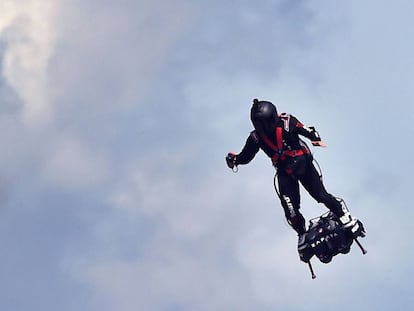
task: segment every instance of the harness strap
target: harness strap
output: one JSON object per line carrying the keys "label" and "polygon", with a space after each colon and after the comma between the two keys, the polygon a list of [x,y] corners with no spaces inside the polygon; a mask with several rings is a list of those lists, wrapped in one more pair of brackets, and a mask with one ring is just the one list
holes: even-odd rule
{"label": "harness strap", "polygon": [[276,127],[276,145],[271,142],[269,138],[265,135],[261,135],[261,137],[267,146],[272,149],[275,153],[271,158],[274,165],[278,162],[279,159],[283,160],[287,157],[292,157],[304,155],[305,153],[302,149],[296,150],[283,150],[283,131],[282,127]]}
{"label": "harness strap", "polygon": [[283,144],[282,129],[281,127],[277,127],[276,130],[277,146],[278,150],[282,150],[283,148]]}
{"label": "harness strap", "polygon": [[264,142],[275,152],[279,152],[281,151],[283,146],[282,139],[282,128],[278,127],[276,129],[276,140],[277,146],[271,142],[269,138],[265,135],[260,135]]}

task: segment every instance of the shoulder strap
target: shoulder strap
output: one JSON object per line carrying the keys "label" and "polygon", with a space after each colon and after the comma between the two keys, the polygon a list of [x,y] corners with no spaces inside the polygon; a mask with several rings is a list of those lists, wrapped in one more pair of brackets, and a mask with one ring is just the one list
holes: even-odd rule
{"label": "shoulder strap", "polygon": [[276,145],[271,142],[269,138],[265,135],[261,135],[262,140],[266,143],[265,144],[275,152],[279,152],[282,150],[283,146],[283,131],[282,127],[276,127],[276,132],[275,130],[276,138]]}
{"label": "shoulder strap", "polygon": [[276,130],[276,136],[277,146],[278,150],[281,150],[283,147],[283,129],[281,127],[277,127]]}

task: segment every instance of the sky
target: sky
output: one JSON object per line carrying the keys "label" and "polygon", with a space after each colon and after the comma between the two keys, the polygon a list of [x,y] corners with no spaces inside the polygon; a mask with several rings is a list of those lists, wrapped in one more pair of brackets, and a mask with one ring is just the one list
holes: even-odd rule
{"label": "sky", "polygon": [[[413,2],[407,1],[340,0],[333,2],[317,0],[230,1],[104,0],[0,0],[0,145],[0,275],[0,309],[5,310],[171,311],[250,310],[314,310],[327,307],[337,310],[406,310],[414,308],[412,285],[414,251],[411,245],[411,178],[414,168],[410,159],[414,93]],[[312,259],[317,278],[312,280],[306,265],[298,260],[296,233],[288,226],[273,187],[274,168],[262,152],[249,165],[241,166],[236,174],[227,168],[224,158],[229,151],[239,152],[252,128],[248,115],[253,97],[274,102],[280,112],[289,112],[307,125],[315,126],[328,147],[312,150],[322,169],[327,190],[344,199],[352,213],[364,223],[368,234],[362,241],[369,253],[363,256],[355,244],[349,254],[336,256],[329,265]],[[308,220],[327,211],[302,189],[302,212]]]}

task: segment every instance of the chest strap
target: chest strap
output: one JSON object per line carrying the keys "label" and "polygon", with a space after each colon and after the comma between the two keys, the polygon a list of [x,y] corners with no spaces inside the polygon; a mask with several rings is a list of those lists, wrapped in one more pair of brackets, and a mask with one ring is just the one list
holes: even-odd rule
{"label": "chest strap", "polygon": [[273,156],[271,157],[273,165],[276,165],[279,159],[285,161],[286,157],[291,157],[300,156],[305,154],[303,150],[302,149],[296,150],[283,150],[283,131],[282,127],[276,127],[276,145],[272,142],[270,140],[267,136],[263,135],[261,135],[262,140],[264,141],[267,146],[275,152]]}

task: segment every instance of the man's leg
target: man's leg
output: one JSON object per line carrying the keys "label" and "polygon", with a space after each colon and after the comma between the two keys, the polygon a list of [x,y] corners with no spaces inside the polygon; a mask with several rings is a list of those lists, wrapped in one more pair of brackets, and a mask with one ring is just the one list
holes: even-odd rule
{"label": "man's leg", "polygon": [[343,201],[338,199],[326,191],[322,181],[317,171],[312,162],[310,162],[307,169],[305,174],[300,179],[302,184],[309,193],[316,201],[324,204],[332,213],[338,217],[339,221],[345,229],[349,230],[356,236],[365,234],[363,233],[365,232],[359,233],[359,231],[364,231],[362,225],[356,218],[351,216]]}
{"label": "man's leg", "polygon": [[300,177],[300,181],[304,187],[308,192],[317,202],[322,203],[335,215],[339,218],[344,216],[344,211],[341,204],[334,196],[327,192],[319,175],[319,174],[311,161],[309,161],[305,174]]}
{"label": "man's leg", "polygon": [[297,235],[301,235],[306,232],[305,224],[305,220],[303,216],[299,211],[300,205],[300,201],[299,184],[298,180],[290,176],[283,172],[278,175],[278,180],[280,196],[281,203],[285,213],[286,218],[291,227],[299,234]]}

